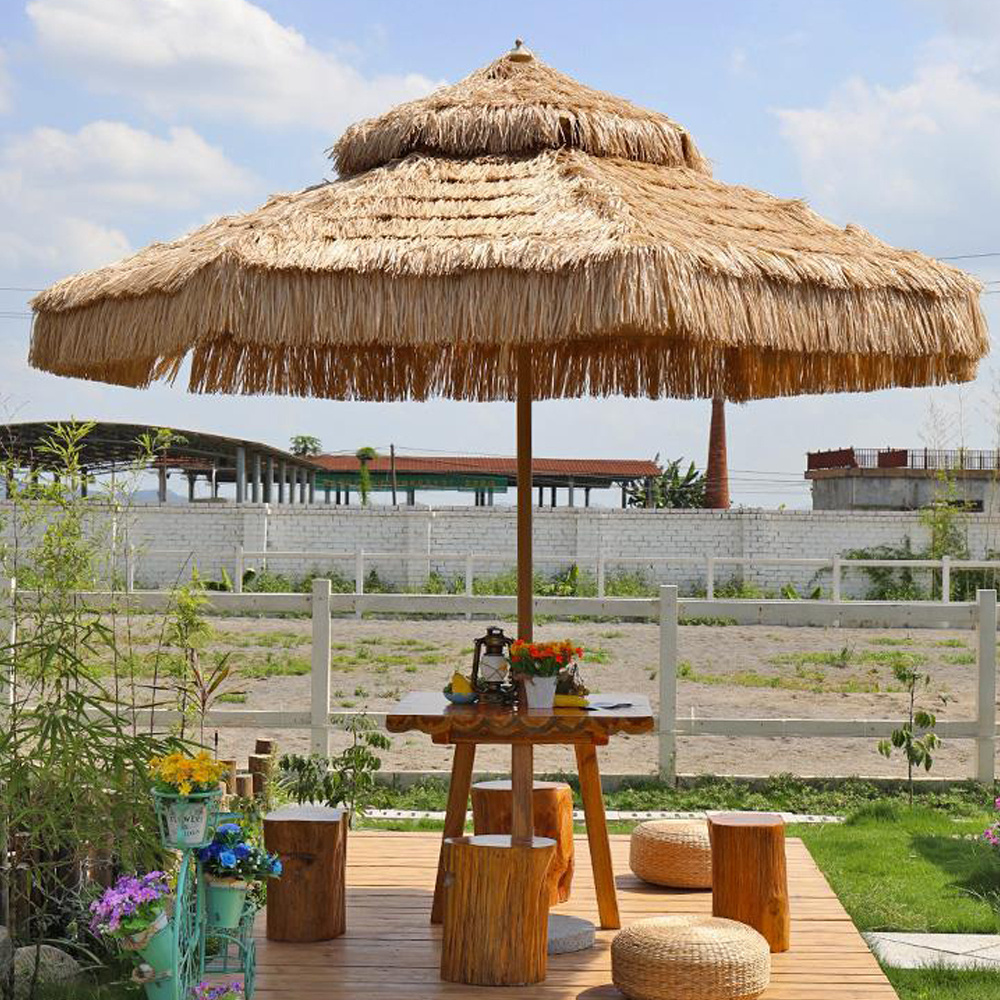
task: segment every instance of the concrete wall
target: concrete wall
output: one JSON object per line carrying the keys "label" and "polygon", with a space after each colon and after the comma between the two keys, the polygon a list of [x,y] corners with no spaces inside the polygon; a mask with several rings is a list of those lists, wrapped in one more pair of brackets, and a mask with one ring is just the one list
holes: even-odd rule
{"label": "concrete wall", "polygon": [[[933,474],[924,474],[907,470],[884,470],[863,469],[831,473],[818,473],[812,481],[812,510],[906,511],[929,507],[942,496],[941,481]],[[955,498],[966,502],[979,504],[984,511],[998,511],[998,485],[995,472],[956,474],[954,478]]]}
{"label": "concrete wall", "polygon": [[[192,564],[207,578],[217,578],[223,565],[232,574],[236,546],[249,551],[341,552],[349,554],[336,560],[320,556],[270,557],[268,568],[293,577],[332,570],[353,581],[356,549],[366,550],[366,571],[374,567],[382,579],[397,587],[419,588],[431,568],[449,577],[465,577],[465,552],[476,552],[475,575],[491,575],[513,566],[516,525],[514,508],[364,509],[353,507],[278,507],[227,504],[206,506],[140,506],[118,515],[118,538],[137,552],[135,578],[137,587],[166,587],[189,577]],[[568,508],[542,508],[535,511],[536,566],[547,575],[575,564],[594,573],[602,551],[609,578],[620,571],[641,571],[649,581],[676,583],[687,590],[705,587],[705,567],[656,564],[645,560],[668,557],[827,558],[851,549],[900,544],[908,537],[917,551],[928,541],[918,513],[892,512],[663,511]],[[817,579],[813,569],[787,565],[759,567],[745,571],[721,565],[716,569],[716,584],[739,575],[772,591],[790,582],[801,589],[830,582],[828,572]],[[980,557],[1000,547],[1000,516],[975,514],[962,517],[972,555]],[[845,574],[844,595],[863,596],[866,579],[858,572]],[[259,565],[260,558],[247,556],[247,565]]]}

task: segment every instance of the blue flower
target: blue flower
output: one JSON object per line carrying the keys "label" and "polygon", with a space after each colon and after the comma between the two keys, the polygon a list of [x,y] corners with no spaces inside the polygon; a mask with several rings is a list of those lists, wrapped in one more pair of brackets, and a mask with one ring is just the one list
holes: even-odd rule
{"label": "blue flower", "polygon": [[244,860],[251,854],[251,850],[249,846],[244,843],[242,843],[235,846],[234,853],[239,860]]}
{"label": "blue flower", "polygon": [[241,833],[241,827],[235,823],[226,823],[221,825],[217,829],[217,833],[222,834]]}
{"label": "blue flower", "polygon": [[276,858],[272,864],[272,875],[278,876],[282,874],[283,867],[281,861]]}
{"label": "blue flower", "polygon": [[237,862],[236,854],[229,850],[222,850],[219,855],[219,861],[224,867],[231,868],[236,866]]}

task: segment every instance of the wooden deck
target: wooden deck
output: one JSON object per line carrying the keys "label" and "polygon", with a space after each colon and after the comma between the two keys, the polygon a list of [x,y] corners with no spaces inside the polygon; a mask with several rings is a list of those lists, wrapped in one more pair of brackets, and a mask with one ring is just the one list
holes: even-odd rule
{"label": "wooden deck", "polygon": [[[586,952],[550,957],[546,983],[522,988],[471,987],[441,982],[438,976],[440,929],[428,923],[440,840],[438,834],[356,833],[350,834],[348,856],[347,935],[336,940],[306,945],[275,944],[265,940],[263,918],[259,923],[257,996],[262,1000],[358,1000],[373,998],[409,1000],[498,997],[507,1000],[620,1000],[621,995],[610,983],[610,944],[615,931],[598,931],[596,947]],[[897,996],[800,840],[788,840],[788,852],[792,923],[792,950],[773,957],[771,985],[762,997],[766,1000],[891,1000]],[[642,917],[667,913],[711,913],[710,893],[661,890],[637,880],[628,869],[628,837],[611,837],[623,926]],[[596,903],[585,838],[576,838],[577,859],[571,900],[555,911],[596,919]]]}

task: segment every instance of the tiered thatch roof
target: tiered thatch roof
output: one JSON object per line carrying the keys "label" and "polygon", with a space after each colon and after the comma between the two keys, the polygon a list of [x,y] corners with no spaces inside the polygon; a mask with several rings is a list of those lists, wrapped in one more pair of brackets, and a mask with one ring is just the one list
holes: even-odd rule
{"label": "tiered thatch roof", "polygon": [[333,149],[341,180],[274,198],[256,212],[218,220],[173,243],[156,244],[117,264],[62,281],[36,298],[31,363],[54,372],[140,386],[177,373],[185,356],[192,355],[191,388],[197,391],[287,393],[335,398],[394,399],[447,395],[468,400],[513,398],[512,353],[519,345],[531,346],[536,398],[600,394],[759,397],[967,380],[989,347],[975,279],[918,253],[893,249],[859,228],[833,226],[802,204],[715,181],[687,132],[669,119],[579,84],[519,52],[502,58],[459,83],[350,128]]}

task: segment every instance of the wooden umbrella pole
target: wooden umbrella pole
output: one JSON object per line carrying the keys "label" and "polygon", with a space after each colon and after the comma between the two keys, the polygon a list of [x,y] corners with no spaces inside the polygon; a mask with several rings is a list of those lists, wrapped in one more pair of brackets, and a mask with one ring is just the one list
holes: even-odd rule
{"label": "wooden umbrella pole", "polygon": [[[532,478],[532,435],[531,428],[532,386],[531,353],[528,347],[519,347],[517,357],[516,415],[517,429],[517,599],[518,638],[530,642],[533,638]],[[533,782],[533,745],[529,742],[512,744],[512,842],[532,844],[533,830],[532,794]]]}
{"label": "wooden umbrella pole", "polygon": [[532,377],[530,348],[520,346],[517,356],[516,416],[517,428],[517,604],[518,638],[530,642],[533,637],[533,592],[532,517]]}

